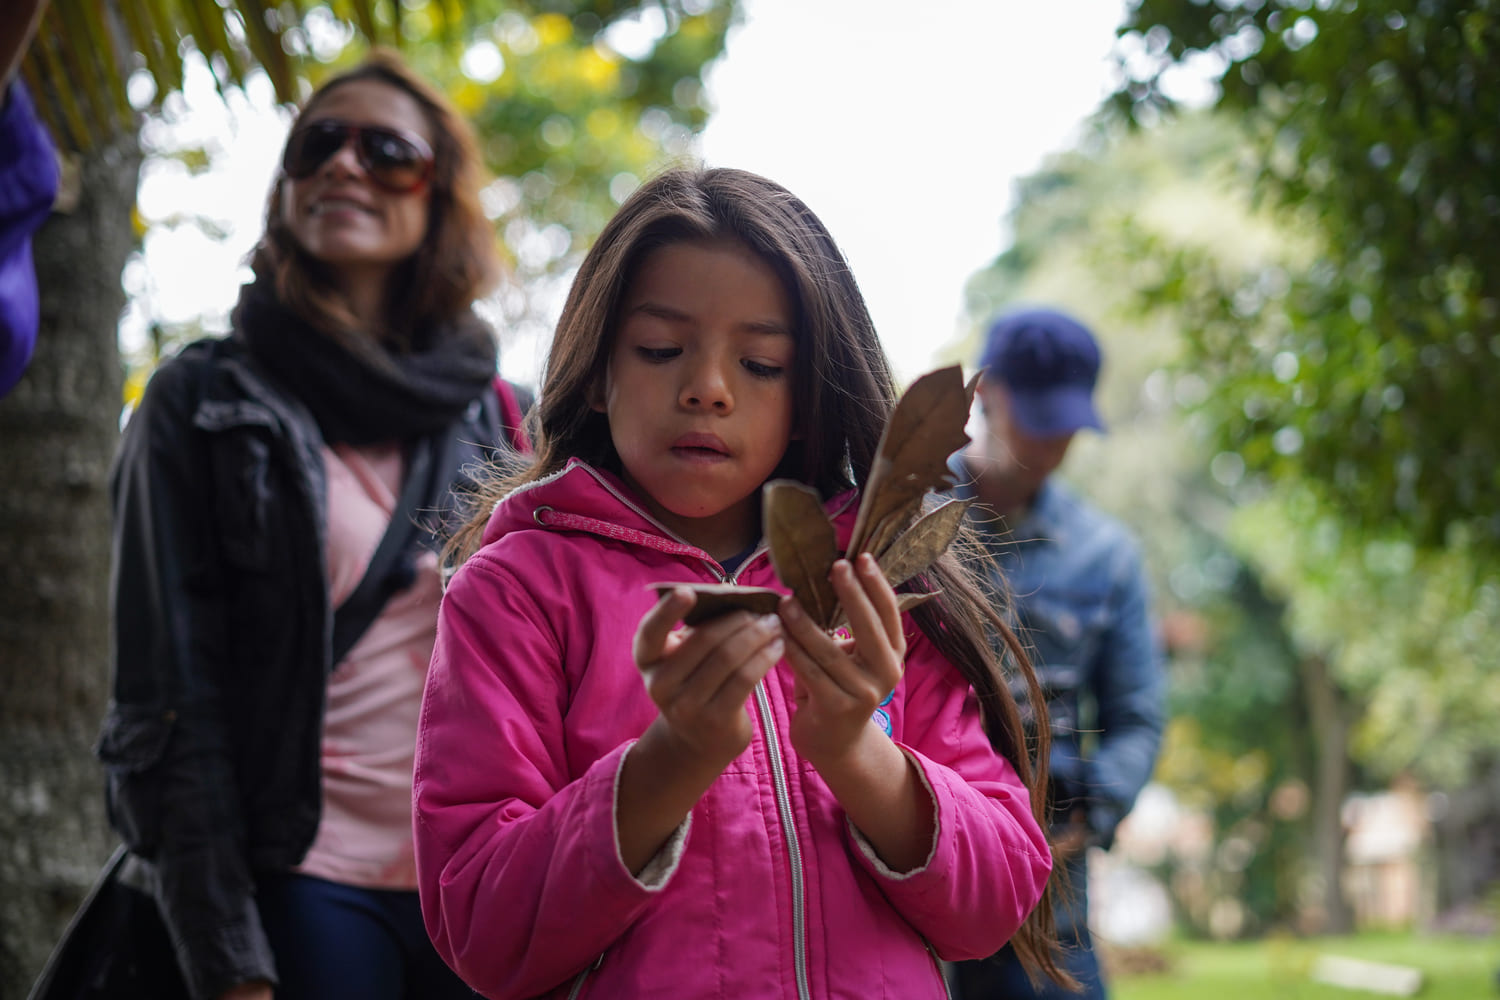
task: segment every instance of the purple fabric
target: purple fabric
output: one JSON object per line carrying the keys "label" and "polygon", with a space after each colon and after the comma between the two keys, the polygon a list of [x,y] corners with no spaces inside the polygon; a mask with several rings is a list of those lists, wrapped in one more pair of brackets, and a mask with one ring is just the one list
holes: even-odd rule
{"label": "purple fabric", "polygon": [[0,109],[0,397],[9,392],[23,374],[35,346],[39,315],[38,291],[31,253],[31,237],[48,215],[59,185],[58,165],[50,137],[37,117],[29,95],[20,81],[13,82]]}

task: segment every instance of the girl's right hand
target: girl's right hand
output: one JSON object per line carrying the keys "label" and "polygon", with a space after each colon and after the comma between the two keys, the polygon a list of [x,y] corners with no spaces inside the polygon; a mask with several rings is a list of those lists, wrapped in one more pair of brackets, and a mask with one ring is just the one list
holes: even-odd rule
{"label": "girl's right hand", "polygon": [[273,1000],[273,990],[271,984],[261,981],[245,983],[234,986],[220,995],[219,1000]]}
{"label": "girl's right hand", "polygon": [[640,620],[634,640],[633,657],[659,715],[624,756],[618,778],[616,801],[617,841],[621,858],[630,872],[639,875],[730,762],[747,748],[754,732],[745,705],[755,685],[780,659],[785,646],[778,617],[735,612],[683,630],[674,628],[696,599],[686,587],[672,589]]}
{"label": "girl's right hand", "polygon": [[777,615],[754,616],[747,612],[734,612],[691,627],[673,628],[693,605],[692,591],[680,586],[667,593],[640,621],[632,650],[650,696],[658,708],[664,733],[685,753],[724,767],[748,746],[754,732],[745,707],[755,685],[782,657],[785,644]]}

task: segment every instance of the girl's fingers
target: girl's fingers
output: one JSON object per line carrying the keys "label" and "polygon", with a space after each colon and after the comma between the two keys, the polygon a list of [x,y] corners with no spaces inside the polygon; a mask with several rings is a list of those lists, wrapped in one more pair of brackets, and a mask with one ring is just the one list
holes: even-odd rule
{"label": "girl's fingers", "polygon": [[[688,705],[705,705],[718,700],[734,699],[741,704],[755,683],[780,658],[783,646],[780,622],[772,615],[755,616],[745,612],[736,612],[694,630],[675,655],[689,668],[682,675],[677,694]],[[744,690],[735,699],[735,691]]]}
{"label": "girl's fingers", "polygon": [[[781,623],[772,615],[757,617],[745,612],[735,612],[707,622],[670,633],[655,658],[639,663],[652,699],[661,708],[675,704],[693,711],[714,699],[733,672],[781,636]],[[637,634],[645,634],[646,652],[656,637],[644,624]],[[779,645],[771,659],[772,665],[781,653]]]}
{"label": "girl's fingers", "polygon": [[852,693],[834,676],[838,664],[836,660],[832,665],[834,670],[828,668],[797,641],[787,643],[784,657],[807,695],[822,703],[829,703],[836,699],[849,699]]}
{"label": "girl's fingers", "polygon": [[638,667],[644,670],[653,666],[665,656],[668,639],[675,625],[692,606],[696,599],[688,587],[675,587],[662,596],[655,606],[644,615],[638,624],[632,647],[633,658]]}
{"label": "girl's fingers", "polygon": [[861,672],[845,645],[831,637],[809,617],[793,596],[782,598],[778,611],[788,635],[786,659],[808,688],[810,693],[849,696],[855,694],[861,679]]}
{"label": "girl's fingers", "polygon": [[814,651],[824,646],[831,646],[833,641],[828,635],[807,613],[794,596],[788,595],[782,598],[778,605],[777,613],[789,638],[796,644],[807,650]]}
{"label": "girl's fingers", "polygon": [[846,560],[837,560],[830,573],[835,592],[848,618],[852,641],[838,641],[825,634],[792,599],[784,599],[780,610],[793,646],[806,658],[794,659],[789,652],[788,660],[815,692],[821,683],[851,699],[866,700],[873,694],[884,698],[899,680],[903,669],[905,644],[896,597],[873,558],[866,555],[860,557],[858,571]]}
{"label": "girl's fingers", "polygon": [[878,634],[890,648],[904,656],[904,638],[897,599],[894,590],[886,581],[874,557],[862,552],[852,564],[844,560],[836,561],[832,575],[835,592],[849,619],[851,633],[859,640]]}
{"label": "girl's fingers", "polygon": [[[783,657],[786,651],[786,643],[778,628],[775,634],[755,649],[733,669],[728,671],[719,685],[708,697],[706,705],[727,711],[742,709],[755,686]],[[727,662],[735,662],[735,656],[728,656]]]}

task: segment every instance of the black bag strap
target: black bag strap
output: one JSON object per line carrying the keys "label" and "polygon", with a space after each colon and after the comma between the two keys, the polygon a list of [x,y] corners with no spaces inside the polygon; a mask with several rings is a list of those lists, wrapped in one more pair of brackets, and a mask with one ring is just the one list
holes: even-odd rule
{"label": "black bag strap", "polygon": [[28,1000],[133,1000],[147,996],[156,1000],[190,1000],[171,940],[155,900],[148,893],[131,886],[124,874],[134,858],[120,845],[107,862],[72,917],[28,995]]}
{"label": "black bag strap", "polygon": [[101,936],[107,937],[114,910],[110,897],[116,891],[120,869],[126,857],[126,849],[120,845],[106,862],[63,932],[28,995],[28,1000],[73,1000],[84,995],[84,985],[92,976],[100,960],[89,952]]}
{"label": "black bag strap", "polygon": [[410,582],[410,565],[402,563],[419,529],[418,512],[433,494],[435,464],[439,476],[438,483],[444,486],[451,481],[455,470],[447,468],[456,453],[460,424],[456,421],[444,434],[420,438],[414,443],[406,476],[388,525],[362,577],[353,591],[334,613],[331,667],[339,663],[378,616],[391,596]]}
{"label": "black bag strap", "polygon": [[[437,511],[446,506],[442,501],[457,476],[466,454],[463,444],[464,421],[456,421],[443,432],[418,440],[413,447],[405,480],[388,525],[359,584],[334,613],[331,667],[339,664],[383,609],[390,597],[411,582],[411,563],[405,558],[421,528],[418,515],[421,510]],[[521,454],[530,450],[521,424],[531,401],[519,396],[514,386],[498,376],[493,380],[491,396],[481,399],[481,407],[491,428],[490,448],[507,447]]]}

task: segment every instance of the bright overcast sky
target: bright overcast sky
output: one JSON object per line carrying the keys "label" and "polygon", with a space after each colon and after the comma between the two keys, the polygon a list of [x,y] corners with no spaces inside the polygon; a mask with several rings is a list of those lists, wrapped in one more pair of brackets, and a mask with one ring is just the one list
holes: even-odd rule
{"label": "bright overcast sky", "polygon": [[[932,353],[961,333],[964,282],[1002,251],[1013,183],[1075,140],[1079,125],[1107,93],[1113,32],[1123,17],[1124,0],[744,0],[745,20],[730,34],[726,54],[706,78],[713,111],[699,152],[709,165],[749,168],[788,186],[822,218],[849,257],[900,379],[905,382],[933,366]],[[124,284],[164,322],[186,322],[205,314],[210,329],[222,329],[245,274],[240,263],[259,232],[264,199],[286,129],[263,80],[253,81],[251,99],[231,94],[232,122],[214,97],[205,71],[188,85],[187,105],[201,109],[173,129],[180,138],[196,138],[214,153],[214,169],[192,176],[176,161],[152,160],[143,176],[139,202],[142,215],[154,222],[197,215],[222,229],[219,239],[192,226],[152,227],[143,261],[127,267]],[[544,351],[539,345],[511,342],[504,357],[506,374],[534,384]],[[123,346],[139,345],[146,322],[138,301],[120,324]]]}
{"label": "bright overcast sky", "polygon": [[1120,0],[746,0],[747,21],[730,37],[726,57],[707,78],[715,109],[702,140],[702,154],[709,165],[742,167],[766,175],[794,191],[822,218],[847,255],[900,379],[907,381],[932,367],[932,353],[961,333],[964,282],[1002,251],[1013,182],[1038,168],[1045,156],[1071,146],[1081,120],[1096,108],[1109,88],[1109,53],[1125,7]]}

